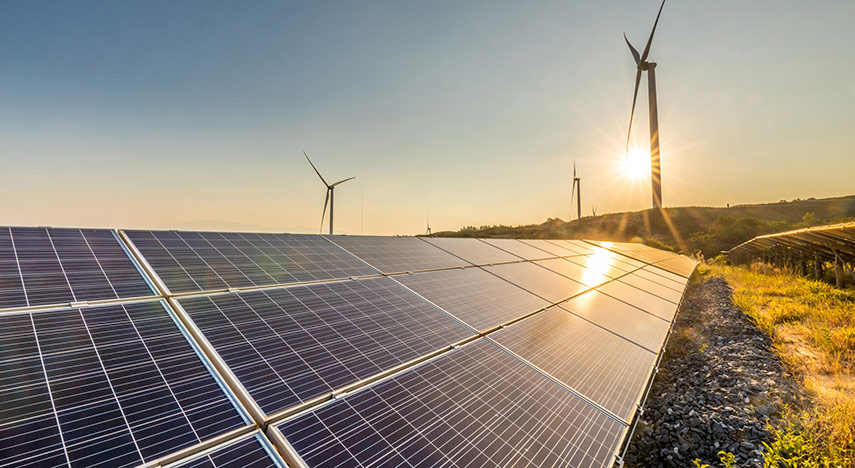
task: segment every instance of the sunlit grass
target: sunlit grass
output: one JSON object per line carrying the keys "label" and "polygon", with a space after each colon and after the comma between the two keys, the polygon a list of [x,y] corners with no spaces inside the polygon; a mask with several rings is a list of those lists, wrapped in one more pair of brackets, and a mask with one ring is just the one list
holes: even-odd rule
{"label": "sunlit grass", "polygon": [[767,448],[766,467],[855,467],[855,294],[836,289],[830,285],[790,274],[763,264],[754,264],[751,268],[717,265],[712,266],[713,273],[722,276],[733,289],[734,303],[755,320],[759,327],[771,337],[784,362],[799,379],[810,396],[810,403],[801,408],[789,408],[784,415],[784,422],[771,430],[775,438]]}

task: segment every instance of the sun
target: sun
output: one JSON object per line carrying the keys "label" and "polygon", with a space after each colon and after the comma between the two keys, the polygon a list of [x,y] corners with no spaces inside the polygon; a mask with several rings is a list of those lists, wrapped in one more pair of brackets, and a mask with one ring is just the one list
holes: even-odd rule
{"label": "sun", "polygon": [[628,155],[622,157],[622,167],[624,176],[630,179],[637,180],[641,179],[650,173],[650,156],[649,152],[639,148],[634,148],[629,151]]}

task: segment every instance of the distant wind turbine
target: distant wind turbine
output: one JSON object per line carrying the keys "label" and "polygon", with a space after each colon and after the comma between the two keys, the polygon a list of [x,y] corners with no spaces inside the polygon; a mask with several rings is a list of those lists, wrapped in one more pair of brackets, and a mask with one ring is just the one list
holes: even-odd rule
{"label": "distant wind turbine", "polygon": [[355,176],[335,182],[332,184],[327,183],[318,170],[314,165],[304,150],[304,155],[316,173],[327,188],[325,202],[322,214],[321,225],[321,229],[322,231],[324,218],[327,206],[329,203],[329,210],[330,214],[329,223],[329,235],[333,235],[333,219],[334,197],[334,191],[335,187],[349,180],[355,179]]}
{"label": "distant wind turbine", "polygon": [[[577,219],[581,219],[581,193],[580,188],[581,178],[577,177],[576,168],[576,163],[574,157],[573,172],[573,185],[571,189],[571,211],[574,197],[575,196],[577,204]],[[571,215],[572,218],[572,212]]]}
{"label": "distant wind turbine", "polygon": [[652,196],[654,209],[663,207],[662,198],[660,156],[657,102],[655,80],[655,71],[656,63],[647,61],[655,31],[665,0],[663,0],[647,43],[641,56],[631,44],[624,33],[624,37],[627,44],[637,65],[637,71],[626,147],[627,157],[633,118],[642,72],[646,71],[648,80],[650,141],[651,175]]}
{"label": "distant wind turbine", "polygon": [[432,236],[432,231],[430,227],[429,218],[429,210],[426,214],[426,219],[427,223],[426,234],[428,236]]}

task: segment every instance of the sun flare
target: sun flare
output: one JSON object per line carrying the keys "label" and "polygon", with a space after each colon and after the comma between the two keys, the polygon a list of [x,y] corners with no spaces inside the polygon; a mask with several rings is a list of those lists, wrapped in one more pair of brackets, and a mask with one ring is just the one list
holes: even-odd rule
{"label": "sun flare", "polygon": [[638,148],[630,150],[628,155],[622,158],[622,167],[624,176],[630,179],[637,180],[641,179],[650,173],[650,155],[648,151]]}

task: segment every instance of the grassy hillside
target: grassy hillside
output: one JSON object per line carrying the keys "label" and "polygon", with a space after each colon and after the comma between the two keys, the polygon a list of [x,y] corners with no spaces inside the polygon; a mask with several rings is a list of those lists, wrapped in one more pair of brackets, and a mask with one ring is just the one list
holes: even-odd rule
{"label": "grassy hillside", "polygon": [[700,253],[708,258],[759,235],[804,227],[855,220],[855,195],[836,198],[797,200],[764,204],[732,206],[728,208],[694,207],[665,208],[664,214],[652,209],[636,212],[617,213],[588,217],[568,222],[557,219],[550,219],[541,224],[518,226],[468,226],[460,230],[435,233],[434,236],[455,237],[557,238],[582,238],[603,240],[624,241],[641,238],[652,245],[689,254]]}

